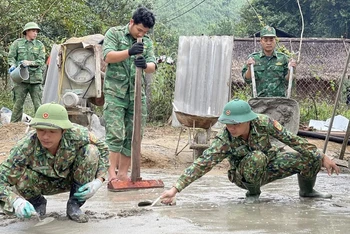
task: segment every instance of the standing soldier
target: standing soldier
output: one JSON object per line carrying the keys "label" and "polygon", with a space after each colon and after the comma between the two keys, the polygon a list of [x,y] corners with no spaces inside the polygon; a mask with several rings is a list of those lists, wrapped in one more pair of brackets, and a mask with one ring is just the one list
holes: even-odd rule
{"label": "standing soldier", "polygon": [[45,63],[45,48],[42,42],[36,39],[37,35],[40,31],[39,27],[35,22],[30,22],[25,25],[23,30],[24,38],[20,38],[16,40],[11,44],[8,57],[9,73],[15,70],[16,67],[21,64],[25,67],[28,67],[29,73],[29,79],[23,81],[18,83],[13,81],[13,94],[14,104],[11,118],[11,122],[19,122],[22,118],[24,103],[28,93],[30,94],[34,107],[35,113],[41,104],[42,95],[43,67]]}
{"label": "standing soldier", "polygon": [[[104,84],[105,105],[104,108],[104,118],[106,122],[106,141],[109,147],[109,152],[110,167],[108,171],[109,177],[109,181],[115,180],[128,181],[127,173],[131,163],[131,143],[133,128],[134,102],[134,90],[136,67],[142,68],[145,73],[153,73],[156,69],[156,62],[154,54],[152,40],[145,34],[155,25],[155,18],[152,12],[145,8],[140,6],[134,13],[128,24],[124,26],[112,27],[106,33],[103,45],[103,51],[104,61],[108,64]],[[142,90],[142,126],[145,126],[147,112],[145,92]],[[137,42],[137,38],[142,38],[142,42]],[[116,169],[119,169],[116,175]]]}
{"label": "standing soldier", "polygon": [[[258,115],[252,111],[248,103],[244,101],[236,99],[231,101],[225,105],[224,109],[218,120],[225,125],[222,131],[218,133],[215,139],[209,148],[189,167],[184,172],[175,183],[174,187],[162,193],[162,201],[167,204],[172,203],[173,199],[177,192],[181,191],[194,181],[198,179],[208,172],[218,163],[227,158],[231,166],[228,172],[228,177],[230,181],[243,189],[248,190],[246,194],[246,203],[255,203],[259,202],[260,191],[261,186],[292,175],[297,174],[299,185],[299,196],[313,198],[331,198],[331,194],[323,194],[314,190],[315,181],[318,173],[323,165],[327,169],[329,176],[335,171],[338,175],[339,169],[335,163],[327,156],[318,150],[315,145],[311,144],[305,139],[298,136],[290,132],[278,122],[262,114]],[[269,136],[273,137],[289,146],[295,150],[295,152],[286,152],[271,144]]]}
{"label": "standing soldier", "polygon": [[256,82],[256,89],[258,97],[286,97],[286,87],[288,86],[289,74],[289,67],[296,68],[296,61],[293,59],[289,59],[286,55],[275,50],[276,44],[276,32],[274,28],[269,26],[265,26],[260,33],[260,42],[262,47],[262,51],[254,53],[248,56],[248,59],[242,70],[242,75],[244,80],[249,84],[252,82],[251,78],[252,76],[250,66],[252,63],[254,66],[254,70]]}
{"label": "standing soldier", "polygon": [[[101,186],[106,177],[108,166],[108,147],[104,142],[99,140],[86,128],[76,124],[72,124],[69,120],[67,111],[63,106],[53,103],[48,103],[40,106],[30,124],[30,126],[37,130],[30,132],[15,145],[11,151],[9,157],[0,166],[0,199],[4,211],[10,213],[14,212],[19,217],[29,218],[37,213],[41,216],[46,214],[46,207],[47,201],[43,195],[51,195],[70,191],[66,212],[68,217],[77,222],[88,222],[88,216],[81,211],[80,207],[84,204],[86,200],[92,197]],[[12,190],[11,186],[15,187],[16,191]]]}

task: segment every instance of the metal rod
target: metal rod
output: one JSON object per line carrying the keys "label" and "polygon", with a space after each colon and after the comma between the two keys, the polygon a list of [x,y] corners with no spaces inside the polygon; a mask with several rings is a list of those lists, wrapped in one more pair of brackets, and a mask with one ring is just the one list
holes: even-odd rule
{"label": "metal rod", "polygon": [[343,140],[341,151],[339,157],[340,160],[343,160],[345,153],[346,148],[348,144],[348,140],[350,135],[350,125],[348,122],[348,125],[346,133]]}
{"label": "metal rod", "polygon": [[[342,77],[339,85],[338,90],[336,97],[336,98],[332,115],[328,129],[323,150],[323,153],[325,153],[327,148],[327,143],[328,145],[329,138],[335,115],[338,104],[339,99],[342,87],[343,81],[345,78],[349,62],[350,58],[350,53],[348,53],[348,56],[345,65]],[[346,141],[347,143],[347,139],[344,138],[344,142]]]}

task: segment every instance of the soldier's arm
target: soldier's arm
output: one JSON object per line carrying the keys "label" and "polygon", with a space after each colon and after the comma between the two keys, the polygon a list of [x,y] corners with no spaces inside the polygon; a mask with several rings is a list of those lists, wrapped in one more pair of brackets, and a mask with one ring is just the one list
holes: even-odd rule
{"label": "soldier's arm", "polygon": [[110,28],[106,33],[103,44],[103,51],[104,61],[107,63],[116,63],[121,62],[129,58],[130,57],[128,51],[129,47],[123,50],[118,50],[117,45],[121,44],[120,43],[120,37],[122,36],[118,36],[118,34],[115,28]]}
{"label": "soldier's arm", "polygon": [[19,179],[24,174],[26,166],[26,158],[23,153],[20,149],[20,147],[15,147],[17,148],[12,149],[10,154],[8,158],[0,166],[0,201],[4,203],[4,208],[3,206],[4,211],[11,213],[13,210],[12,203],[17,199],[18,195],[12,191],[11,186],[16,185]]}
{"label": "soldier's arm", "polygon": [[98,139],[97,138],[93,133],[89,132],[89,138],[90,144],[92,144],[96,145],[99,151],[100,155],[98,163],[98,167],[95,178],[100,178],[104,181],[106,179],[108,167],[109,167],[109,158],[108,160],[109,153],[107,144],[105,142]]}
{"label": "soldier's arm", "polygon": [[144,40],[144,52],[143,54],[146,60],[147,66],[147,68],[143,70],[147,73],[151,73],[155,72],[156,68],[157,68],[156,63],[156,61],[154,53],[153,42],[148,38]]}
{"label": "soldier's arm", "polygon": [[192,165],[185,169],[184,173],[179,177],[174,186],[178,192],[179,192],[185,188],[193,182],[201,177],[208,172],[216,165],[220,162],[227,157],[227,153],[229,149],[228,145],[221,138],[217,137],[215,139],[209,148],[203,152],[203,154],[194,161]]}
{"label": "soldier's arm", "polygon": [[17,60],[16,62],[17,56],[17,41],[16,41],[12,43],[9,49],[8,59],[8,63],[9,67],[13,66],[17,66]]}

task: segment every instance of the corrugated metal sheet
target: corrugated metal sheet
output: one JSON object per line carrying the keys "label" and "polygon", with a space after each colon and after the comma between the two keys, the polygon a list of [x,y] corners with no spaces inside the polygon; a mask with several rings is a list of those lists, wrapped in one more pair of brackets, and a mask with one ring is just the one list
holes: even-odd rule
{"label": "corrugated metal sheet", "polygon": [[[178,58],[176,75],[175,92],[173,106],[180,112],[193,115],[206,117],[213,116],[220,116],[224,106],[229,99],[233,46],[233,37],[229,36],[180,36],[179,41]],[[177,120],[175,114],[173,114],[172,126],[181,126]]]}

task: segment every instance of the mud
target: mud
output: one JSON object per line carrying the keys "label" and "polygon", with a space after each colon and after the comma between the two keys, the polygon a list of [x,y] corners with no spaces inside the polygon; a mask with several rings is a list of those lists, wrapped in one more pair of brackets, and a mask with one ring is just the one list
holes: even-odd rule
{"label": "mud", "polygon": [[[35,218],[28,220],[20,219],[0,213],[0,233],[20,234],[25,233],[57,233],[61,234],[80,233],[88,234],[97,233],[188,233],[348,233],[350,226],[348,219],[350,212],[350,202],[348,182],[350,178],[349,173],[330,177],[323,172],[319,176],[315,188],[320,191],[334,194],[332,199],[301,199],[298,195],[297,177],[293,176],[267,185],[262,188],[261,203],[252,205],[244,204],[245,191],[230,183],[227,178],[226,171],[228,167],[227,162],[223,162],[206,175],[191,185],[178,195],[175,206],[168,206],[157,204],[152,207],[139,207],[138,204],[143,201],[153,201],[161,195],[163,189],[148,189],[123,192],[108,192],[106,184],[90,199],[84,205],[82,209],[89,217],[89,223],[77,223],[70,220],[66,217],[66,204],[69,194],[65,193],[46,197],[48,201],[47,210],[47,217],[55,217],[54,221],[43,226],[33,227],[39,221]],[[179,175],[192,161],[192,151],[187,148],[177,156],[174,155],[180,129],[174,129],[170,127],[148,127],[145,132],[145,136],[142,143],[141,172],[142,179],[162,179],[167,189],[171,187]],[[4,160],[10,149],[26,130],[24,125],[9,131],[11,124],[5,128],[0,127],[0,161]],[[330,142],[327,149],[328,153],[337,154],[341,148],[341,144]],[[187,143],[188,138],[185,131],[179,143],[181,147]],[[310,139],[311,142],[322,148],[324,141]]]}

